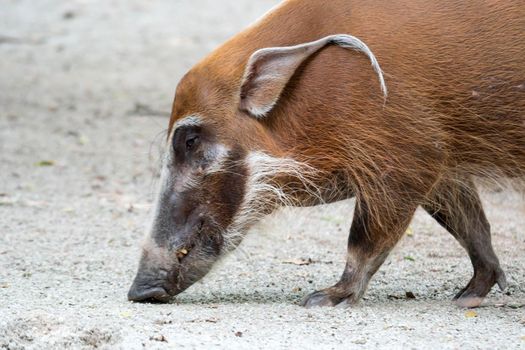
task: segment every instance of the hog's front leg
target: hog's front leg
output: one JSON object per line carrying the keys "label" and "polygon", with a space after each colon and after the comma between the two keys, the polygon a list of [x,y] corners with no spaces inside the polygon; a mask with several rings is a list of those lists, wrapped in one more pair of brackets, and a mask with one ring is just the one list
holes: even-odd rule
{"label": "hog's front leg", "polygon": [[361,204],[361,209],[355,211],[348,241],[348,255],[345,269],[339,281],[333,286],[310,294],[303,300],[302,305],[306,307],[325,306],[346,306],[356,303],[364,294],[371,278],[383,263],[392,249],[403,235],[407,228],[418,205],[408,205],[404,203],[398,209],[389,212],[388,219],[379,222],[372,217],[365,206]]}

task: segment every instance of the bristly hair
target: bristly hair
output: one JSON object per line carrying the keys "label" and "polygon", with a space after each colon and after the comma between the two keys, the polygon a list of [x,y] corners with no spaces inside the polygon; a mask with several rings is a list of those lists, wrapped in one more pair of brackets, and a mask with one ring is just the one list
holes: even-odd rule
{"label": "bristly hair", "polygon": [[[250,227],[279,207],[288,206],[301,206],[308,202],[323,203],[325,189],[320,187],[315,181],[320,178],[317,170],[305,163],[297,161],[291,158],[281,157],[274,157],[262,152],[250,152],[243,161],[248,171],[244,198],[233,221],[223,233],[225,241],[225,250],[231,250],[238,245]],[[228,172],[226,168],[221,171]]]}

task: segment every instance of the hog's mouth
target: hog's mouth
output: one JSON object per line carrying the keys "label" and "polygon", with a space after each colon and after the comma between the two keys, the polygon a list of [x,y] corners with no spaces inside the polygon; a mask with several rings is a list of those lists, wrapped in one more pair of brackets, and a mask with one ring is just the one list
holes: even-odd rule
{"label": "hog's mouth", "polygon": [[213,261],[208,261],[205,265],[199,257],[199,246],[192,244],[177,249],[171,253],[175,260],[170,268],[166,269],[155,269],[151,270],[147,268],[149,262],[143,261],[144,267],[136,276],[128,293],[128,300],[136,302],[155,303],[167,303],[174,297],[187,289],[207,274],[211,267]]}
{"label": "hog's mouth", "polygon": [[184,291],[196,282],[196,280],[192,280],[185,278],[177,272],[172,272],[173,278],[170,278],[157,285],[147,282],[141,280],[139,276],[136,277],[128,293],[128,300],[136,302],[155,303],[167,303],[174,297]]}
{"label": "hog's mouth", "polygon": [[144,289],[134,285],[133,284],[128,293],[128,300],[136,302],[155,303],[168,303],[174,295],[169,294],[163,287],[159,287]]}

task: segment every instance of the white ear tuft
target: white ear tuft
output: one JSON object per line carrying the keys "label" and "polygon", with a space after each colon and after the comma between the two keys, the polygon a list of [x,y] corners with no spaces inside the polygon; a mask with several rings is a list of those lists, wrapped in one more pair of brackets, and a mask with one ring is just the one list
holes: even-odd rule
{"label": "white ear tuft", "polygon": [[370,59],[373,69],[377,74],[385,100],[387,96],[387,90],[382,71],[377,60],[372,52],[364,42],[351,35],[340,34],[328,36],[316,41],[289,47],[277,47],[260,49],[250,56],[241,85],[240,98],[240,109],[257,118],[262,118],[273,109],[286,85],[297,69],[308,57],[325,46],[332,44],[348,49],[356,50],[363,53]]}

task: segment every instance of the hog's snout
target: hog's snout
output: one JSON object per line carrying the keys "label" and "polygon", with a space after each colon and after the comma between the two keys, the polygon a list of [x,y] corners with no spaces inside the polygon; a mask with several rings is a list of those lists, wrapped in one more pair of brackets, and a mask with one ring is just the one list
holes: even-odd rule
{"label": "hog's snout", "polygon": [[128,300],[139,302],[168,302],[173,294],[170,281],[169,274],[170,269],[167,263],[167,256],[163,256],[161,249],[150,247],[149,249],[145,249],[141,258],[137,272],[132,284],[128,292]]}
{"label": "hog's snout", "polygon": [[160,287],[150,287],[134,282],[131,287],[128,293],[128,300],[136,302],[158,302],[165,303],[169,301],[171,297],[164,288]]}
{"label": "hog's snout", "polygon": [[128,292],[128,300],[139,302],[168,302],[171,296],[167,289],[165,281],[164,274],[156,273],[150,269],[144,267],[144,260],[141,265],[142,265],[139,269],[133,282]]}
{"label": "hog's snout", "polygon": [[[179,251],[185,256],[180,257],[162,247],[150,245],[143,252],[136,275],[128,292],[128,300],[138,302],[167,302],[174,296],[180,293],[189,287],[204,275],[209,269],[204,268],[198,262],[191,262],[193,252],[185,249]],[[188,268],[191,272],[184,273]]]}
{"label": "hog's snout", "polygon": [[144,252],[135,278],[128,292],[128,300],[138,302],[160,302],[164,303],[169,302],[171,298],[181,293],[203,277],[211,268],[215,259],[202,259],[202,255],[198,253],[193,253],[196,249],[189,251],[185,249],[180,250],[185,252],[184,257],[173,256],[174,261],[166,261],[162,262],[159,253],[160,249],[152,254],[152,250]]}

